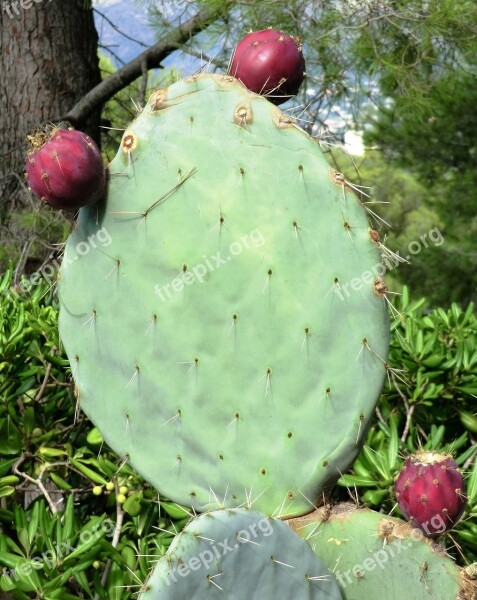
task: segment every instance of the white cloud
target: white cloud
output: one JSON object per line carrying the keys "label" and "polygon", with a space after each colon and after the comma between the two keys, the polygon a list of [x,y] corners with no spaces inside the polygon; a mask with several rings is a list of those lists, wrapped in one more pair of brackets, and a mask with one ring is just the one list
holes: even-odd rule
{"label": "white cloud", "polygon": [[107,7],[119,4],[121,4],[122,0],[93,0],[93,4],[94,6],[103,7]]}
{"label": "white cloud", "polygon": [[344,133],[344,141],[345,147],[350,154],[356,156],[360,156],[364,155],[365,151],[363,140],[363,133],[359,131],[349,130]]}

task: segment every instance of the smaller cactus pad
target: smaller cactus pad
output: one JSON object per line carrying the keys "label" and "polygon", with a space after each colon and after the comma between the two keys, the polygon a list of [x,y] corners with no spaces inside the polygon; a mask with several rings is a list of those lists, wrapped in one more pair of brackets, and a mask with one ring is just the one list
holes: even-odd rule
{"label": "smaller cactus pad", "polygon": [[474,600],[477,596],[477,582],[469,574],[472,570],[459,568],[446,553],[444,547],[425,537],[419,529],[413,529],[409,523],[366,509],[357,509],[354,505],[345,503],[331,509],[324,507],[306,516],[288,521],[289,526],[308,542],[338,580],[344,600],[380,600],[384,599],[421,600]]}
{"label": "smaller cactus pad", "polygon": [[343,600],[335,578],[314,554],[310,547],[281,520],[270,518],[256,511],[244,509],[231,509],[211,512],[194,519],[187,526],[175,539],[165,556],[159,561],[138,600],[253,600]]}

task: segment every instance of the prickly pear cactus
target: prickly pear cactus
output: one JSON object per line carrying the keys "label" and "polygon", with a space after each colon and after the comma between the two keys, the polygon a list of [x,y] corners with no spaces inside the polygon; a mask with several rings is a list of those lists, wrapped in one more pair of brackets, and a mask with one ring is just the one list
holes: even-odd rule
{"label": "prickly pear cactus", "polygon": [[413,529],[409,523],[366,509],[357,509],[353,504],[336,505],[332,510],[324,507],[308,515],[287,522],[302,537],[307,540],[320,558],[335,575],[338,581],[344,600],[357,600],[381,598],[402,598],[408,600],[474,600],[477,596],[477,583],[472,574],[472,568],[460,569],[445,552],[445,548],[431,539],[425,537],[419,529]]}
{"label": "prickly pear cactus", "polygon": [[126,130],[118,154],[111,163],[109,189],[105,202],[81,210],[76,229],[67,242],[60,278],[60,332],[72,366],[80,406],[101,430],[107,442],[167,497],[200,511],[254,501],[254,507],[269,515],[291,516],[308,513],[353,461],[360,448],[383,383],[388,347],[388,321],[382,281],[373,274],[381,264],[375,233],[369,227],[365,210],[339,174],[330,169],[316,141],[299,129],[293,121],[264,98],[247,91],[237,80],[227,76],[199,75],[154,93],[143,111]]}
{"label": "prickly pear cactus", "polygon": [[283,521],[271,518],[252,510],[240,509],[232,510],[228,509],[205,514],[195,519],[175,538],[166,555],[158,563],[140,595],[140,600],[175,600],[182,597],[191,600],[209,600],[229,598],[236,600],[249,600],[253,598],[291,600],[343,600],[334,577],[315,555],[309,546],[289,529]]}

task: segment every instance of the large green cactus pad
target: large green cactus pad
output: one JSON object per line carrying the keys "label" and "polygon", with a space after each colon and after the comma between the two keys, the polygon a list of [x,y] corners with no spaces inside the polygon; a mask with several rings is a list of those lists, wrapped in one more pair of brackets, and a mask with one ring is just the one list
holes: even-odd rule
{"label": "large green cactus pad", "polygon": [[334,576],[326,569],[307,544],[288,528],[283,521],[271,518],[252,510],[238,509],[234,510],[228,509],[205,514],[195,519],[175,538],[166,555],[158,563],[139,596],[140,600],[228,600],[343,600]]}
{"label": "large green cactus pad", "polygon": [[81,210],[76,229],[68,241],[60,276],[60,332],[71,362],[81,407],[101,430],[107,442],[167,497],[201,511],[251,502],[261,512],[291,516],[307,513],[352,462],[359,450],[383,383],[388,345],[388,320],[381,281],[375,282],[372,271],[380,264],[379,252],[364,209],[339,176],[329,168],[318,144],[268,101],[247,91],[236,79],[202,74],[156,92],[126,131],[118,154],[110,165],[111,178],[107,198],[101,205]]}
{"label": "large green cactus pad", "polygon": [[353,505],[345,504],[334,507],[332,511],[322,508],[310,514],[288,522],[291,527],[312,546],[318,556],[337,577],[344,600],[379,600],[383,599],[424,600],[475,600],[477,593],[476,581],[469,575],[474,569],[461,570],[446,553],[443,546],[428,538],[408,523],[367,509],[358,509]]}

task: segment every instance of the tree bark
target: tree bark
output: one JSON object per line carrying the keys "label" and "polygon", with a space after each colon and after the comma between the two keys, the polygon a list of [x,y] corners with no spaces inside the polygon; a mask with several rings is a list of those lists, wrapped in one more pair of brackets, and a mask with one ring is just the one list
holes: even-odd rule
{"label": "tree bark", "polygon": [[[90,90],[100,82],[97,50],[98,38],[94,24],[92,10],[84,0],[1,0],[0,35],[1,48],[0,61],[0,226],[5,224],[11,211],[25,204],[28,194],[24,180],[24,166],[27,146],[26,136],[47,123],[56,122]],[[82,124],[82,129],[98,140],[99,112],[98,106]]]}

